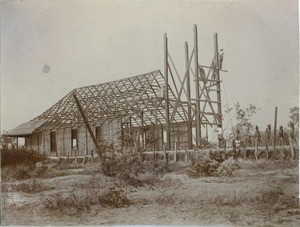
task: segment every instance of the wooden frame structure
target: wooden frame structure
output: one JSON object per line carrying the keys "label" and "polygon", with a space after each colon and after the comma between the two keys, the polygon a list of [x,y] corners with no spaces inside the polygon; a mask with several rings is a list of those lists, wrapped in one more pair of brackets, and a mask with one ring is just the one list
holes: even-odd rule
{"label": "wooden frame structure", "polygon": [[[189,56],[188,44],[185,42],[185,73],[180,76],[168,50],[168,41],[167,34],[164,35],[164,74],[157,70],[144,74],[101,84],[93,85],[74,89],[45,112],[31,121],[43,121],[43,124],[34,132],[59,131],[68,129],[85,127],[86,147],[88,146],[87,132],[89,133],[96,149],[100,149],[97,143],[96,132],[95,128],[111,122],[118,122],[122,130],[129,132],[133,129],[139,129],[143,146],[145,146],[145,132],[151,128],[154,132],[155,141],[159,141],[161,146],[156,145],[156,149],[163,149],[170,150],[173,144],[183,140],[188,149],[192,149],[194,145],[192,137],[195,133],[195,145],[201,148],[202,132],[201,128],[204,127],[222,124],[220,77],[220,70],[217,34],[214,34],[214,55],[210,66],[198,65],[198,43],[197,26],[194,24],[194,47]],[[38,142],[45,143],[45,132],[43,139],[37,138]],[[195,82],[195,86],[191,86],[191,81]],[[66,136],[62,134],[63,142]],[[191,68],[194,61],[194,69]]]}

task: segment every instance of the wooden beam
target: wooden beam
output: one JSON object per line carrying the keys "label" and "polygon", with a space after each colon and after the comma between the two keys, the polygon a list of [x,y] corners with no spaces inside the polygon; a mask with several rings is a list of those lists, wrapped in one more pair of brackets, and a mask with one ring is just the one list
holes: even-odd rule
{"label": "wooden beam", "polygon": [[96,148],[99,152],[100,157],[102,156],[102,152],[99,145],[98,144],[95,136],[89,124],[88,120],[84,111],[76,95],[76,91],[74,90],[72,94],[78,108],[82,117],[87,128],[91,136]]}
{"label": "wooden beam", "polygon": [[194,46],[195,44],[194,51],[195,49],[194,53],[195,71],[195,76],[196,80],[195,81],[196,99],[196,108],[195,112],[196,122],[196,146],[200,146],[201,137],[201,133],[200,110],[200,101],[199,88],[199,84],[198,61],[198,42],[197,29],[197,25],[194,25]]}
{"label": "wooden beam", "polygon": [[166,141],[167,149],[170,149],[171,145],[170,136],[170,129],[169,110],[169,92],[168,73],[168,67],[169,69],[168,62],[168,44],[167,35],[165,32],[164,39],[164,69],[165,85],[165,89],[164,93],[165,99],[165,106],[166,124],[166,133],[167,133],[166,137]]}
{"label": "wooden beam", "polygon": [[188,149],[192,149],[193,145],[192,136],[192,119],[191,108],[192,108],[190,104],[191,104],[191,95],[190,82],[190,78],[189,69],[190,65],[189,58],[188,44],[186,41],[185,46],[185,54],[186,72],[186,84],[187,92],[188,108],[188,119],[187,123],[188,135]]}
{"label": "wooden beam", "polygon": [[276,146],[276,135],[277,121],[277,115],[278,107],[275,107],[275,111],[274,126],[274,146]]}
{"label": "wooden beam", "polygon": [[[215,55],[217,63],[215,65],[215,69],[217,84],[217,89],[220,91],[217,91],[217,101],[219,102],[218,105],[218,113],[220,114],[222,114],[221,96],[220,78],[219,71],[219,59],[218,42],[218,37],[216,32],[214,35],[214,47]],[[220,124],[221,124],[222,127],[222,115],[220,115],[219,119],[218,119]]]}

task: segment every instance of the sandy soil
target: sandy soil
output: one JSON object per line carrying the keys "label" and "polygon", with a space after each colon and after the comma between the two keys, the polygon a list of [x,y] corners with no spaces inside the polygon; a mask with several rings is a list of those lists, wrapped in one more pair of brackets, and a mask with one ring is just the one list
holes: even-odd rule
{"label": "sandy soil", "polygon": [[[278,162],[265,160],[253,161],[239,160],[240,169],[236,170],[231,177],[203,177],[196,179],[189,178],[185,172],[186,163],[182,162],[170,165],[170,172],[162,173],[144,173],[139,175],[140,179],[151,177],[156,180],[152,184],[137,188],[125,184],[121,180],[114,177],[105,177],[92,171],[93,167],[79,168],[72,171],[68,170],[66,176],[44,179],[40,179],[40,182],[46,189],[35,193],[27,193],[16,190],[16,185],[32,181],[32,179],[23,181],[7,182],[2,183],[2,225],[130,225],[134,224],[153,225],[163,224],[174,225],[230,225],[239,226],[243,225],[268,226],[300,226],[300,211],[298,201],[298,169],[294,163],[279,165]],[[78,193],[84,193],[86,189],[110,187],[114,185],[126,188],[127,196],[131,202],[129,206],[118,208],[107,208],[95,205],[91,210],[76,214],[69,215],[62,213],[47,210],[43,204],[43,199],[56,193],[62,194],[71,192]]]}

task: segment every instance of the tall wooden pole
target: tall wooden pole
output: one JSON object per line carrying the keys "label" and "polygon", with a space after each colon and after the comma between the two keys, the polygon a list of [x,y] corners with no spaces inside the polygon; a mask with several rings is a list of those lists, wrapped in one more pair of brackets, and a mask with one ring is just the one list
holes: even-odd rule
{"label": "tall wooden pole", "polygon": [[164,92],[165,100],[165,105],[166,123],[166,149],[169,150],[171,146],[170,135],[170,130],[169,111],[169,101],[168,78],[168,44],[167,35],[165,32],[164,37],[164,67],[165,85],[165,94]]}
{"label": "tall wooden pole", "polygon": [[222,125],[222,113],[221,98],[221,94],[220,77],[219,73],[220,67],[219,57],[218,44],[218,37],[217,33],[214,33],[214,43],[215,61],[215,67],[214,67],[216,79],[217,81],[217,90],[218,114],[219,114],[218,119],[218,123]]}
{"label": "tall wooden pole", "polygon": [[159,150],[158,143],[159,134],[158,121],[158,98],[156,98],[155,101],[155,127],[156,125],[155,132],[155,150]]}
{"label": "tall wooden pole", "polygon": [[187,93],[188,105],[188,120],[187,124],[188,136],[188,149],[192,149],[192,121],[191,104],[191,95],[190,82],[189,65],[189,57],[188,44],[189,43],[185,42],[185,52],[186,70],[187,72],[186,77],[187,75],[186,82]]}
{"label": "tall wooden pole", "polygon": [[194,40],[195,50],[194,54],[195,68],[195,81],[196,99],[196,108],[195,112],[196,124],[196,146],[200,146],[201,136],[201,131],[200,112],[200,103],[199,86],[199,82],[198,63],[198,46],[197,29],[197,25],[194,25]]}
{"label": "tall wooden pole", "polygon": [[140,115],[141,119],[141,126],[142,130],[141,133],[142,139],[141,137],[142,141],[142,148],[145,148],[145,138],[144,133],[145,135],[144,126],[144,113],[145,112],[141,111],[141,117]]}
{"label": "tall wooden pole", "polygon": [[278,107],[275,107],[275,111],[274,126],[274,146],[276,146],[276,135],[277,121],[277,115]]}

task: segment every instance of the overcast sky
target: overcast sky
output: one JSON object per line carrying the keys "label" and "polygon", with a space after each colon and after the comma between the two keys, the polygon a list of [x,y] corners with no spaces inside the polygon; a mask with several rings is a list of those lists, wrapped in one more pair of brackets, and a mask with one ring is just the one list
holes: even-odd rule
{"label": "overcast sky", "polygon": [[[224,82],[222,97],[224,106],[227,102],[231,106],[239,100],[243,107],[253,103],[260,109],[253,120],[263,129],[269,123],[274,123],[274,107],[278,106],[278,124],[285,126],[288,120],[288,112],[291,107],[298,106],[299,88],[298,5],[297,0],[221,1],[76,1],[1,1],[1,130],[8,130],[28,121],[41,114],[74,88],[106,82],[141,74],[158,69],[163,70],[163,34],[168,33],[170,53],[180,74],[184,73],[184,42],[188,41],[191,48],[193,45],[193,24],[198,24],[199,52],[199,63],[208,65],[213,57],[213,33],[217,31],[219,38],[219,46],[223,46],[225,54],[223,67],[229,72],[220,74]],[[44,68],[44,64],[51,66],[49,72]],[[225,98],[224,86],[227,94]]]}

